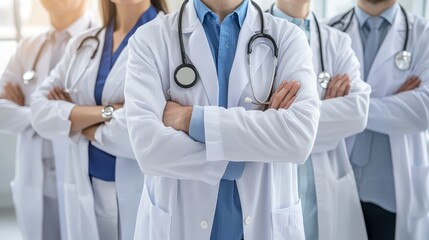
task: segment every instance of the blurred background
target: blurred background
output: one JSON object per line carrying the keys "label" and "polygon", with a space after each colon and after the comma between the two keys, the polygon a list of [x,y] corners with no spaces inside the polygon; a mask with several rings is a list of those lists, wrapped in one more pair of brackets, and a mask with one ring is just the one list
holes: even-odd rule
{"label": "blurred background", "polygon": [[[49,28],[49,20],[45,11],[38,0],[0,0],[0,74],[2,74],[10,56],[14,53],[18,42],[24,37],[39,33]],[[10,240],[21,239],[16,223],[13,210],[10,188],[10,182],[13,178],[14,174],[16,136],[8,134],[0,133],[0,239],[6,239]],[[329,18],[345,11],[351,8],[355,4],[355,0],[312,0],[312,7],[316,13],[320,18]],[[399,2],[409,11],[422,16],[429,18],[429,5],[428,0],[400,0]],[[176,11],[181,4],[181,0],[167,0],[170,12]],[[98,0],[87,0],[91,2],[91,9],[93,16],[99,18],[98,9]],[[268,9],[275,0],[255,0],[264,9]]]}

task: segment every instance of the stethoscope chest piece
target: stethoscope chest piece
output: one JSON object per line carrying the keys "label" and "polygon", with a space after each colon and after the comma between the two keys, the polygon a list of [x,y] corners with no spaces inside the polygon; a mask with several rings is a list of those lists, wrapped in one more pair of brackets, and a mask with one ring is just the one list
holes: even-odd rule
{"label": "stethoscope chest piece", "polygon": [[177,85],[183,88],[190,88],[194,86],[197,82],[198,73],[194,65],[185,63],[177,67],[174,73],[174,79]]}
{"label": "stethoscope chest piece", "polygon": [[26,85],[31,83],[32,82],[36,79],[36,72],[33,70],[29,70],[24,73],[22,77],[24,84],[26,84]]}
{"label": "stethoscope chest piece", "polygon": [[412,56],[411,52],[405,50],[397,53],[395,57],[395,63],[396,67],[400,70],[405,71],[410,69]]}
{"label": "stethoscope chest piece", "polygon": [[318,77],[318,81],[320,85],[323,89],[326,89],[327,88],[329,83],[331,79],[331,75],[329,73],[322,71],[323,72],[319,73]]}

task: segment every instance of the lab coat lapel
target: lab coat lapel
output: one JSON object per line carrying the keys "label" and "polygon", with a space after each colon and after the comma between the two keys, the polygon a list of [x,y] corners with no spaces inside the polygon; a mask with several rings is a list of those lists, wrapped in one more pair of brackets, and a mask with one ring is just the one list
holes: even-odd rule
{"label": "lab coat lapel", "polygon": [[[312,50],[313,56],[313,57],[312,61],[314,70],[317,76],[319,74],[321,70],[321,66],[319,48],[320,44],[318,40],[319,38],[319,34],[316,27],[315,22],[313,15],[312,14],[310,25],[310,45]],[[326,39],[326,36],[323,36],[323,32],[322,35],[324,38],[322,41]],[[320,21],[319,23],[320,27],[322,27]],[[325,47],[322,51],[326,51]],[[322,60],[326,62],[326,59]],[[326,56],[326,52],[324,55]]]}
{"label": "lab coat lapel", "polygon": [[379,68],[383,66],[383,63],[392,58],[394,58],[397,53],[402,50],[403,45],[405,40],[406,28],[405,23],[405,19],[401,11],[399,9],[398,11],[393,24],[386,36],[375,58],[371,68],[368,76],[372,76]]}
{"label": "lab coat lapel", "polygon": [[126,63],[128,56],[128,46],[126,46],[122,51],[120,55],[113,66],[108,75],[105,85],[103,89],[102,99],[102,103],[105,104],[112,103],[114,99],[115,95],[115,93],[117,93],[118,88],[123,87],[124,83],[123,79],[125,78],[126,70]]}
{"label": "lab coat lapel", "polygon": [[352,40],[352,47],[360,63],[360,70],[362,77],[364,73],[364,67],[363,60],[364,62],[363,51],[363,47],[361,38],[359,30],[359,25],[355,15],[349,28],[348,33],[350,37]]}
{"label": "lab coat lapel", "polygon": [[[260,17],[258,12],[254,6],[249,2],[246,17],[240,32],[236,51],[229,79],[228,94],[228,107],[234,107],[238,106],[240,98],[245,87],[250,82],[250,74],[254,74],[266,61],[264,60],[268,57],[272,57],[272,53],[270,48],[254,45],[252,55],[252,69],[249,69],[247,54],[247,49],[250,38],[256,33],[260,32],[261,28],[259,19]],[[271,81],[271,79],[257,79],[251,78],[255,81]],[[265,23],[265,33],[268,33],[268,27]]]}
{"label": "lab coat lapel", "polygon": [[[209,45],[202,25],[196,14],[193,3],[192,1],[186,5],[183,20],[183,36],[185,52],[187,53],[191,63],[195,66],[199,74],[199,78],[202,82],[210,105],[218,105],[218,84],[217,73]],[[174,27],[177,31],[177,19],[174,23]]]}

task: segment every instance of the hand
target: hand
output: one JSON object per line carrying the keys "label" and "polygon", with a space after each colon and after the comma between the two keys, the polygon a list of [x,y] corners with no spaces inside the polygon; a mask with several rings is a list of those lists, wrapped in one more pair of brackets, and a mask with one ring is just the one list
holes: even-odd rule
{"label": "hand", "polygon": [[342,74],[344,75],[337,75],[332,78],[329,82],[325,93],[324,99],[329,99],[339,97],[347,96],[349,93],[351,85],[350,84],[350,80],[348,75],[346,74]]}
{"label": "hand", "polygon": [[270,103],[267,108],[269,108],[277,110],[282,108],[284,109],[288,109],[292,104],[296,98],[296,94],[300,88],[301,84],[294,80],[293,80],[289,82],[285,81],[282,82],[273,94],[270,99]]}
{"label": "hand", "polygon": [[11,82],[7,82],[4,87],[4,92],[0,97],[2,99],[10,100],[20,106],[24,106],[25,102],[25,97],[19,84],[14,84]]}
{"label": "hand", "polygon": [[399,89],[396,93],[396,94],[408,91],[413,90],[419,87],[420,83],[421,83],[421,79],[417,76],[410,76],[406,81]]}
{"label": "hand", "polygon": [[115,110],[115,111],[120,109],[123,108],[123,103],[121,104],[112,104],[112,105]]}
{"label": "hand", "polygon": [[171,127],[175,129],[175,130],[182,131],[188,134],[189,132],[189,127],[192,114],[193,107],[191,106],[182,106],[179,104],[175,102],[171,101],[169,101],[166,105],[163,116],[163,122],[166,127]]}
{"label": "hand", "polygon": [[59,87],[55,87],[49,92],[48,97],[48,99],[51,100],[59,100],[66,101],[72,103],[73,101],[71,99],[69,94],[64,91],[60,88]]}
{"label": "hand", "polygon": [[102,124],[96,124],[82,130],[81,134],[86,137],[89,141],[95,141],[95,135],[97,128]]}

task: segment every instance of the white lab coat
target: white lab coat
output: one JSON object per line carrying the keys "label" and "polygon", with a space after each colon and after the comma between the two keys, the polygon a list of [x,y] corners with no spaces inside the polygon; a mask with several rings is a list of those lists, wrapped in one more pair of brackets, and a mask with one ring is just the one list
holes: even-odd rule
{"label": "white lab coat", "polygon": [[[31,109],[33,116],[32,123],[34,127],[43,137],[50,138],[61,137],[69,140],[69,146],[67,151],[64,188],[68,236],[69,239],[92,240],[99,239],[94,208],[94,199],[88,172],[88,140],[79,133],[69,135],[71,123],[69,119],[70,112],[75,105],[96,105],[94,97],[94,89],[105,38],[105,29],[99,35],[100,45],[95,57],[91,62],[82,78],[75,87],[80,92],[70,95],[74,103],[62,101],[51,101],[47,99],[48,92],[55,86],[65,89],[65,76],[72,57],[83,38],[95,34],[98,29],[93,29],[79,36],[68,45],[64,56],[60,62],[34,94]],[[120,224],[122,239],[133,239],[135,222],[144,179],[143,175],[138,166],[133,153],[126,128],[124,109],[115,111],[111,120],[98,128],[95,135],[96,140],[91,143],[98,148],[117,157],[116,162],[116,186],[119,208]],[[125,48],[110,71],[103,90],[102,99],[102,104],[105,105],[125,102],[123,92],[125,76],[125,63],[128,57],[128,52]],[[84,49],[77,55],[76,63],[71,70],[69,86],[74,81],[88,60],[96,45],[96,41],[87,41]]]}
{"label": "white lab coat", "polygon": [[[351,47],[351,39],[345,34],[324,24],[320,24],[323,46],[325,71],[333,76],[347,73],[351,81],[350,93],[344,97],[335,98],[322,101],[321,112],[316,140],[311,156],[314,170],[318,213],[318,223],[319,239],[326,240],[344,239],[353,240],[362,240],[367,239],[365,225],[353,172],[347,153],[345,142],[345,138],[363,131],[366,127],[369,104],[370,86],[361,80],[360,65]],[[313,60],[314,69],[316,74],[321,72],[318,32],[314,21],[310,21],[311,39],[310,43],[314,55]],[[325,95],[325,91],[318,82],[318,89],[321,100]]]}
{"label": "white lab coat", "polygon": [[[44,139],[39,135],[35,131],[31,125],[30,96],[43,81],[50,71],[50,64],[51,48],[45,46],[41,54],[36,68],[37,76],[37,82],[33,82],[27,85],[23,83],[22,76],[26,71],[31,70],[39,50],[48,37],[48,32],[36,36],[24,39],[19,45],[15,54],[11,59],[2,76],[0,82],[3,84],[8,81],[19,84],[25,97],[25,106],[20,106],[7,100],[0,99],[0,130],[19,135],[16,154],[16,160],[15,177],[11,184],[12,194],[18,223],[20,227],[23,239],[30,239],[35,240],[42,239],[43,231],[42,232],[44,178],[48,179],[47,186],[57,186],[57,194],[61,224],[61,234],[63,239],[65,239],[64,208],[62,185],[64,161],[65,157],[66,142],[56,138],[52,142],[55,161],[55,170],[45,170],[42,162],[43,154],[42,149]],[[84,15],[66,30],[72,35],[87,28],[92,22],[90,15]],[[50,182],[51,178],[43,175],[45,173],[56,176],[57,182]],[[4,90],[1,86],[0,92]]]}
{"label": "white lab coat", "polygon": [[[367,81],[371,86],[372,90],[367,129],[389,135],[390,140],[394,174],[397,210],[396,235],[396,240],[420,240],[427,239],[429,235],[429,164],[425,132],[429,127],[429,49],[426,45],[429,41],[429,26],[425,19],[409,14],[410,39],[407,48],[413,55],[411,68],[407,71],[402,71],[396,68],[394,61],[395,56],[403,47],[406,32],[405,19],[402,13],[398,12],[393,24],[384,41],[375,59]],[[347,32],[353,40],[352,46],[359,60],[363,63],[363,50],[356,17],[355,16]],[[422,81],[420,88],[399,94],[394,94],[410,75],[418,75]],[[352,137],[347,140],[347,148],[350,155],[356,137]],[[363,73],[363,65],[361,65],[361,73]]]}
{"label": "white lab coat", "polygon": [[[130,41],[130,50],[125,91],[127,120],[132,145],[138,161],[146,177],[137,221],[136,240],[209,239],[211,231],[220,180],[229,161],[246,161],[243,176],[236,181],[242,205],[244,236],[246,240],[275,239],[304,239],[301,208],[297,188],[296,163],[303,163],[310,153],[315,137],[319,115],[319,102],[311,58],[311,49],[304,44],[306,37],[298,28],[284,21],[264,13],[265,31],[273,36],[280,48],[280,58],[275,85],[279,85],[281,81],[295,79],[301,82],[302,86],[295,102],[288,110],[269,110],[262,112],[260,107],[245,103],[245,97],[253,97],[250,90],[246,50],[249,38],[261,28],[257,10],[250,3],[247,15],[242,27],[230,76],[228,102],[229,109],[217,107],[218,99],[218,83],[216,70],[204,30],[196,15],[192,0],[185,7],[183,19],[183,31],[184,45],[188,60],[198,69],[200,77],[196,85],[188,89],[181,88],[174,83],[173,72],[181,62],[177,25],[178,13],[172,14],[148,24],[139,29]],[[205,145],[191,139],[187,134],[164,126],[162,120],[165,103],[170,99],[184,105],[205,105]],[[267,92],[273,60],[272,53],[266,45],[260,44],[253,48],[252,71],[256,94],[261,100]]]}

